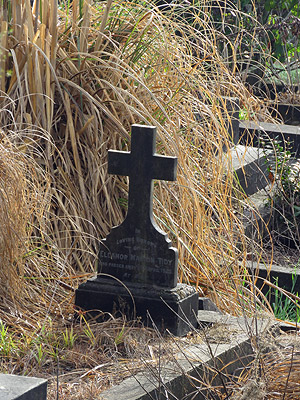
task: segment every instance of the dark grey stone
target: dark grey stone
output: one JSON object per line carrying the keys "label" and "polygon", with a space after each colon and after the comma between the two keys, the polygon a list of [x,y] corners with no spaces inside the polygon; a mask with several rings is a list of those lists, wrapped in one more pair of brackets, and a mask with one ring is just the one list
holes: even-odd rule
{"label": "dark grey stone", "polygon": [[252,240],[256,240],[261,241],[261,238],[269,235],[269,232],[267,228],[272,212],[271,208],[267,201],[269,198],[269,193],[271,189],[270,185],[249,196],[249,201],[244,205],[243,212],[242,221],[244,228],[244,232],[247,237]]}
{"label": "dark grey stone", "polygon": [[0,374],[0,400],[46,400],[47,396],[47,380],[38,378],[20,376],[8,374]]}
{"label": "dark grey stone", "polygon": [[300,127],[291,125],[274,124],[274,123],[259,122],[259,123],[252,121],[240,121],[239,129],[240,133],[240,143],[255,146],[260,146],[259,141],[263,134],[265,138],[266,133],[270,139],[275,139],[285,148],[288,142],[290,143],[289,148],[293,154],[298,157],[300,156]]}
{"label": "dark grey stone", "polygon": [[277,286],[285,290],[293,292],[295,294],[300,292],[300,274],[299,267],[284,266],[276,265],[272,265],[271,268],[267,268],[264,264],[253,261],[248,261],[246,265],[249,272],[254,274],[257,278],[256,286],[261,289],[264,294],[270,294],[270,301],[272,303],[275,301],[274,296],[274,290],[270,293],[269,286],[263,283],[265,279],[269,281],[273,284],[277,281]]}
{"label": "dark grey stone", "polygon": [[[230,158],[235,175],[236,181],[238,188],[243,190],[243,192],[249,196],[261,189],[267,186],[270,182],[268,176],[267,165],[262,150],[255,147],[239,145],[237,145],[229,151],[228,155]],[[266,151],[266,154],[272,154],[272,151]]]}
{"label": "dark grey stone", "polygon": [[177,158],[162,156],[155,154],[155,138],[156,132],[154,127],[149,127],[134,125],[132,129],[131,140],[131,152],[108,151],[108,170],[109,174],[128,175],[130,179],[129,184],[128,213],[124,221],[120,226],[113,228],[107,238],[101,243],[99,255],[98,272],[104,274],[111,274],[124,283],[132,283],[144,285],[151,285],[159,287],[174,288],[177,283],[177,263],[178,258],[177,249],[171,247],[171,242],[155,223],[152,210],[153,196],[153,179],[176,180],[176,174]]}
{"label": "dark grey stone", "polygon": [[76,304],[85,310],[89,310],[88,315],[90,317],[98,319],[99,311],[113,313],[117,317],[125,314],[130,321],[140,317],[145,325],[151,328],[154,326],[163,333],[166,329],[176,336],[182,336],[189,332],[192,328],[197,326],[198,296],[193,287],[183,284],[179,284],[174,288],[170,289],[160,288],[156,288],[149,286],[140,286],[132,284],[125,286],[119,281],[114,281],[113,278],[103,278],[99,277],[88,281],[80,286],[76,293]]}
{"label": "dark grey stone", "polygon": [[[108,160],[108,173],[129,176],[129,192],[127,216],[121,225],[113,228],[107,238],[102,241],[99,253],[97,278],[93,279],[80,286],[76,292],[75,305],[85,310],[100,310],[106,312],[121,312],[130,318],[141,317],[147,323],[152,320],[161,330],[167,329],[176,335],[182,335],[188,332],[191,326],[197,326],[196,316],[198,309],[198,294],[195,289],[187,285],[177,285],[177,270],[178,256],[177,249],[171,246],[171,242],[165,233],[161,231],[154,221],[152,208],[153,198],[153,179],[162,180],[176,180],[177,158],[162,156],[155,154],[156,127],[133,125],[131,136],[131,152],[109,151]],[[90,314],[98,313],[95,311]]]}
{"label": "dark grey stone", "polygon": [[225,103],[228,113],[230,117],[229,121],[227,121],[228,129],[228,137],[232,144],[237,145],[239,141],[239,125],[240,121],[239,120],[239,98],[229,97],[224,97]]}
{"label": "dark grey stone", "polygon": [[222,314],[218,307],[216,305],[210,298],[206,297],[199,297],[199,311],[202,310],[209,311],[213,311]]}

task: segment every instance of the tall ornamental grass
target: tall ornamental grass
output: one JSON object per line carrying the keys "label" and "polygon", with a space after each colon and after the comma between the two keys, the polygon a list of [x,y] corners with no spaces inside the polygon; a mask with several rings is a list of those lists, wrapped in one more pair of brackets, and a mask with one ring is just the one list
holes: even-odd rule
{"label": "tall ornamental grass", "polygon": [[[260,106],[222,57],[219,50],[219,33],[215,31],[209,10],[205,4],[192,7],[186,3],[180,4],[178,13],[171,8],[163,13],[152,4],[141,1],[110,1],[94,3],[88,1],[58,2],[54,0],[35,1],[31,7],[30,0],[3,1],[0,15],[1,37],[0,123],[2,128],[1,149],[13,147],[14,155],[6,159],[6,167],[17,181],[9,182],[22,193],[14,198],[21,225],[17,250],[12,248],[9,262],[1,265],[2,276],[10,276],[14,283],[1,287],[1,296],[12,301],[16,310],[25,309],[38,316],[35,321],[48,315],[63,317],[72,315],[74,289],[95,272],[99,241],[106,236],[112,227],[122,222],[126,214],[128,178],[107,175],[107,149],[130,150],[130,126],[135,123],[154,125],[158,128],[157,153],[178,156],[178,177],[175,183],[155,182],[154,209],[156,221],[179,249],[179,276],[181,281],[193,283],[202,295],[211,297],[222,310],[234,313],[253,310],[253,299],[243,264],[247,256],[246,243],[240,218],[242,194],[235,189],[233,176],[230,172],[230,156],[224,161],[223,150],[230,147],[229,127],[231,123],[226,97],[238,98],[243,109],[253,116]],[[29,166],[20,167],[20,175],[13,173],[12,164],[21,157]],[[17,317],[14,312],[8,314],[1,309],[0,317],[13,323]],[[21,291],[14,292],[11,288],[17,284]],[[31,294],[25,297],[21,288]]]}

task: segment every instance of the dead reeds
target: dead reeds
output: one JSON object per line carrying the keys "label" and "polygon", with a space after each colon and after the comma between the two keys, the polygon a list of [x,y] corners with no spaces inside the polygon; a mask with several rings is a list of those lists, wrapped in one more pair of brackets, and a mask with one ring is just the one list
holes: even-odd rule
{"label": "dead reeds", "polygon": [[0,318],[16,330],[34,331],[50,329],[54,319],[58,324],[72,317],[74,289],[95,271],[99,241],[106,236],[110,229],[121,222],[126,214],[128,179],[107,175],[107,149],[129,150],[129,134],[132,123],[143,123],[158,126],[157,152],[178,156],[178,182],[171,184],[160,182],[155,185],[154,211],[157,222],[179,249],[180,280],[195,284],[200,293],[211,297],[222,310],[233,313],[250,312],[254,310],[253,295],[241,285],[247,278],[242,265],[247,255],[245,240],[239,217],[229,158],[226,166],[222,157],[223,149],[230,146],[228,131],[229,116],[223,97],[239,97],[241,104],[253,113],[260,105],[223,61],[218,49],[215,32],[204,7],[199,12],[194,26],[165,15],[156,8],[143,2],[110,1],[93,4],[88,1],[57,4],[56,0],[35,1],[31,8],[30,0],[3,2],[0,16],[1,36],[0,125],[16,153],[5,168],[12,175],[11,166],[23,152],[37,178],[36,188],[40,197],[33,203],[26,195],[26,168],[16,173],[11,183],[20,193],[18,203],[11,207],[24,209],[24,215],[8,223],[13,227],[17,223],[19,246],[14,239],[14,232],[4,240],[10,243],[13,239],[18,249],[6,267],[12,271],[14,260],[22,261],[18,274],[19,295],[6,289],[3,295],[9,303],[15,300],[8,313],[0,310]]}
{"label": "dead reeds", "polygon": [[1,266],[0,271],[0,296],[4,301],[6,293],[13,297],[20,295],[19,277],[24,274],[24,266],[22,260],[22,256],[26,253],[25,240],[27,235],[26,228],[30,219],[30,214],[35,202],[26,183],[26,172],[27,167],[25,158],[15,151],[8,141],[1,142],[0,147],[0,202],[1,206],[0,221],[1,226],[0,249],[0,262]]}
{"label": "dead reeds", "polygon": [[[247,93],[223,63],[216,49],[216,38],[207,21],[197,28],[177,22],[152,7],[146,9],[138,3],[109,2],[92,5],[88,2],[57,5],[55,0],[42,2],[42,8],[36,1],[31,10],[30,1],[21,2],[12,1],[9,7],[4,4],[1,17],[3,55],[2,59],[1,126],[20,131],[19,142],[27,139],[21,131],[32,125],[48,134],[36,136],[26,151],[33,152],[35,147],[43,151],[44,163],[42,167],[49,181],[49,202],[46,208],[47,222],[44,234],[64,259],[59,263],[65,263],[77,271],[79,277],[94,271],[99,240],[107,234],[112,226],[119,224],[125,216],[127,183],[124,179],[107,175],[107,148],[127,149],[130,125],[134,123],[147,123],[158,127],[159,139],[158,152],[179,156],[179,170],[177,184],[157,183],[155,194],[155,213],[158,222],[180,249],[180,280],[195,282],[200,292],[211,295],[223,310],[230,310],[237,299],[236,288],[229,283],[240,276],[239,262],[245,258],[243,247],[243,232],[233,207],[233,177],[224,172],[229,169],[221,162],[221,148],[228,146],[227,117],[223,96],[244,97]],[[48,268],[53,271],[50,258]],[[196,121],[196,113],[201,119]]]}

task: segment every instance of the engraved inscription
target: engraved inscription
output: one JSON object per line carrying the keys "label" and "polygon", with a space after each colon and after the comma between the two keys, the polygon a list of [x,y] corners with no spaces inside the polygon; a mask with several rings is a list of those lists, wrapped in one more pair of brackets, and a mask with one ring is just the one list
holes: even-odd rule
{"label": "engraved inscription", "polygon": [[[115,235],[122,232],[113,229],[111,233],[101,247],[99,254],[99,273],[111,274],[126,283],[133,282],[137,284],[139,283],[147,285],[168,286],[170,282],[174,282],[176,259],[177,254],[176,249],[169,248],[169,242],[159,234],[158,239],[155,243],[152,237],[144,238],[140,236],[135,236],[136,232],[131,236],[125,237],[119,237],[115,240],[110,239]],[[115,244],[111,245],[112,241]]]}
{"label": "engraved inscription", "polygon": [[141,246],[142,245],[147,246],[150,250],[152,249],[156,249],[157,247],[157,243],[154,243],[146,239],[143,239],[139,237],[130,237],[126,238],[119,239],[116,241],[116,245],[118,245],[127,244],[132,246],[135,245]]}
{"label": "engraved inscription", "polygon": [[127,254],[111,253],[101,250],[100,253],[100,258],[106,258],[114,260],[124,260],[124,261],[128,260],[128,256]]}

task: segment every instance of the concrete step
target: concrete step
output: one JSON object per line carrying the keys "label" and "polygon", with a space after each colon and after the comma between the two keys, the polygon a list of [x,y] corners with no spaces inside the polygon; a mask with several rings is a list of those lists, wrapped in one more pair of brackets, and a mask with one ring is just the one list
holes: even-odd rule
{"label": "concrete step", "polygon": [[278,113],[280,116],[283,120],[285,124],[289,124],[297,122],[298,124],[300,121],[300,104],[292,104],[280,103],[278,104],[274,104],[274,106],[273,107],[269,107],[269,111],[270,111],[272,116],[273,116],[278,119]]}
{"label": "concrete step", "polygon": [[[254,147],[240,145],[236,145],[227,152],[225,156],[231,158],[232,167],[235,172],[236,180],[239,189],[249,196],[270,184],[269,183],[266,160],[261,149]],[[272,153],[268,150],[268,154]]]}
{"label": "concrete step", "polygon": [[[294,266],[284,265],[277,265],[273,264],[271,268],[262,263],[258,263],[255,261],[248,261],[246,264],[247,269],[255,278],[255,285],[265,296],[270,305],[277,304],[277,306],[282,305],[283,309],[288,298],[279,290],[279,288],[298,296],[300,292],[300,269],[299,265]],[[280,328],[286,331],[294,328],[296,321],[294,321],[294,324],[285,324]],[[270,282],[274,286],[270,286],[266,281]],[[291,307],[292,303],[290,303]]]}
{"label": "concrete step", "polygon": [[0,374],[0,400],[46,400],[47,396],[47,380],[38,378],[22,376],[13,375],[9,374]]}
{"label": "concrete step", "polygon": [[252,194],[244,204],[242,220],[244,227],[244,232],[247,237],[254,240],[259,239],[257,236],[264,237],[267,233],[266,225],[267,225],[270,219],[272,211],[268,202],[269,197],[272,190],[272,186],[268,184],[266,187]]}
{"label": "concrete step", "polygon": [[[244,207],[243,212],[243,221],[245,233],[247,237],[255,239],[255,234],[256,236],[258,227],[260,234],[262,237],[267,233],[265,225],[270,221],[272,211],[270,207],[270,203],[268,200],[274,196],[276,190],[276,186],[274,186],[268,179],[267,185],[261,189],[255,192],[248,196],[248,200]],[[290,159],[289,164],[292,170],[299,171],[300,169],[300,159]]]}
{"label": "concrete step", "polygon": [[289,148],[293,154],[294,153],[296,157],[300,157],[300,127],[291,125],[283,125],[263,122],[245,121],[240,121],[239,126],[240,143],[245,145],[249,145],[253,146],[258,147],[259,143],[259,138],[263,135],[267,135],[272,139],[277,139],[284,147],[287,142],[291,142]]}
{"label": "concrete step", "polygon": [[100,399],[107,400],[133,400],[164,399],[183,399],[190,400],[195,399],[204,400],[211,397],[202,382],[210,382],[213,387],[222,384],[219,378],[219,374],[214,373],[215,369],[221,370],[224,383],[228,382],[234,377],[253,360],[254,353],[249,336],[249,330],[257,324],[259,334],[263,333],[267,328],[278,326],[276,322],[265,319],[245,319],[241,317],[234,317],[216,312],[203,310],[198,312],[198,319],[200,327],[211,326],[211,330],[205,330],[205,336],[201,336],[201,331],[193,330],[193,341],[177,342],[176,348],[179,349],[173,358],[169,357],[160,359],[159,367],[149,364],[148,369],[145,362],[145,370],[125,380],[121,383],[101,393]]}
{"label": "concrete step", "polygon": [[[269,281],[274,284],[277,280],[278,287],[294,293],[300,293],[300,266],[291,267],[291,266],[272,265],[269,269],[265,264],[254,262],[256,261],[249,261],[245,264],[249,272],[254,274],[258,278],[257,285],[260,288],[263,284],[265,278]],[[262,291],[266,294],[268,291],[268,287],[269,286],[265,285]]]}

